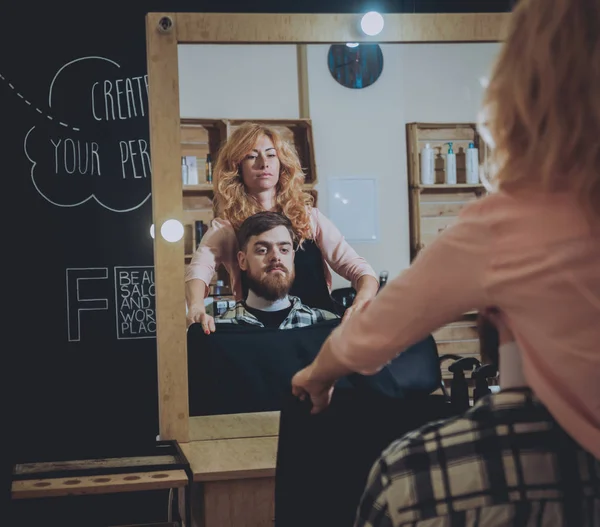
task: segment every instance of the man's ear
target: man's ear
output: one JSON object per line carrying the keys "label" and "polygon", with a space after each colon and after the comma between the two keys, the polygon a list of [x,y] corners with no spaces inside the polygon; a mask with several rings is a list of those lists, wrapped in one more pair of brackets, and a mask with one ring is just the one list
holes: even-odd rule
{"label": "man's ear", "polygon": [[237,254],[238,263],[239,267],[242,271],[247,271],[247,261],[245,253],[241,251],[240,250]]}

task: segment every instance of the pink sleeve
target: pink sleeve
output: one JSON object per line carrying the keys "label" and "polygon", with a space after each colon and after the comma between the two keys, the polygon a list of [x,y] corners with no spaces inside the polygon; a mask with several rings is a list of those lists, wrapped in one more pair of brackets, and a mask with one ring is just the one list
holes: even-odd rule
{"label": "pink sleeve", "polygon": [[193,255],[190,264],[186,267],[185,282],[195,279],[200,279],[206,284],[208,293],[208,288],[216,270],[221,263],[228,265],[232,257],[236,253],[237,241],[233,229],[228,222],[215,219],[208,230],[204,235],[198,248]]}
{"label": "pink sleeve", "polygon": [[386,285],[371,303],[332,333],[330,341],[332,352],[347,367],[356,372],[367,374],[375,373],[406,348],[424,338],[435,330],[455,320],[464,313],[473,309],[480,309],[486,306],[485,283],[491,244],[490,231],[479,203],[477,202],[463,210],[457,223],[443,232],[433,243],[423,250],[408,269]]}
{"label": "pink sleeve", "polygon": [[312,217],[316,224],[315,241],[321,250],[326,261],[337,274],[350,281],[355,288],[359,279],[364,275],[372,276],[378,281],[378,277],[373,269],[363,257],[359,256],[357,252],[352,248],[335,225],[315,207],[312,211]]}

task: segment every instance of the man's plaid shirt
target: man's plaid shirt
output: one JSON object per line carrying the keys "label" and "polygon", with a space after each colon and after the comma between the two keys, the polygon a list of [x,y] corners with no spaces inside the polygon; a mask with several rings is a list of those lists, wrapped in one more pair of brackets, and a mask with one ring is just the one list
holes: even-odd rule
{"label": "man's plaid shirt", "polygon": [[356,527],[463,527],[538,526],[585,527],[600,526],[600,462],[573,442],[559,426],[531,391],[511,389],[484,397],[462,416],[429,424],[392,443],[373,466],[358,513]]}
{"label": "man's plaid shirt", "polygon": [[[327,320],[338,318],[338,316],[325,310],[311,308],[303,304],[299,298],[294,296],[288,296],[292,304],[292,309],[286,318],[281,324],[278,329],[290,329],[308,326]],[[235,306],[224,313],[219,317],[215,318],[215,322],[220,323],[247,324],[261,327],[265,327],[255,316],[246,309],[244,302],[240,301]]]}

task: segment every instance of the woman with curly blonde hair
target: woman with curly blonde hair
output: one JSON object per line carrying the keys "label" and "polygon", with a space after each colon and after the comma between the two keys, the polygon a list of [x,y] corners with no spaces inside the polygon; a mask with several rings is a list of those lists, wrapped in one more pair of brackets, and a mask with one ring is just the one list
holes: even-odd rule
{"label": "woman with curly blonde hair", "polygon": [[582,447],[600,460],[600,226],[600,0],[520,0],[512,15],[510,31],[492,73],[485,93],[482,131],[491,147],[494,163],[493,192],[463,209],[458,222],[438,236],[399,277],[389,283],[374,300],[331,334],[314,363],[294,378],[294,392],[311,396],[317,412],[328,404],[334,380],[350,372],[373,373],[402,350],[471,309],[496,308],[502,314],[522,354],[523,372],[530,387],[563,429]]}
{"label": "woman with curly blonde hair", "polygon": [[219,151],[214,171],[217,186],[214,199],[215,218],[194,255],[186,271],[186,296],[188,307],[188,323],[200,322],[206,331],[215,331],[214,321],[205,312],[204,299],[208,293],[208,287],[217,267],[223,263],[231,278],[231,286],[237,300],[244,300],[245,295],[243,279],[237,261],[238,246],[235,233],[245,219],[261,211],[275,211],[284,215],[292,222],[298,248],[295,259],[295,279],[290,294],[297,296],[308,306],[333,311],[334,307],[330,296],[331,278],[326,262],[339,275],[352,282],[357,294],[349,314],[374,297],[378,288],[377,276],[370,265],[350,247],[336,227],[312,205],[312,197],[303,191],[304,175],[296,150],[285,141],[275,129],[261,124],[245,123],[235,130]]}

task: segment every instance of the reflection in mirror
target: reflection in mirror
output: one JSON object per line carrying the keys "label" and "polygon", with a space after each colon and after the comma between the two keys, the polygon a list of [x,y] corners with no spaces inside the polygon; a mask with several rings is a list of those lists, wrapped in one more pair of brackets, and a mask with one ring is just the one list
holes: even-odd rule
{"label": "reflection in mirror", "polygon": [[[379,276],[388,272],[390,281],[409,265],[412,258],[441,231],[451,225],[463,206],[483,193],[479,172],[485,165],[486,153],[475,127],[485,79],[501,44],[493,43],[464,44],[383,44],[377,47],[383,57],[375,77],[372,73],[373,64],[361,58],[361,46],[346,47],[347,64],[341,63],[332,72],[330,45],[178,45],[181,130],[181,166],[188,323],[195,322],[188,330],[188,367],[191,416],[276,410],[276,402],[249,404],[247,384],[236,400],[208,408],[205,388],[255,382],[257,391],[280,393],[272,387],[289,384],[289,377],[297,368],[298,346],[308,346],[313,355],[349,305],[375,293]],[[286,260],[272,229],[253,231],[248,239],[270,238],[257,249],[252,242],[240,254],[237,237],[244,217],[261,209],[286,213],[294,233],[305,239],[292,264],[296,275],[289,297],[279,298],[248,287],[243,268],[251,255],[259,263],[259,275],[286,275],[273,267]],[[477,354],[477,340],[451,328],[442,329],[435,336],[441,353]],[[234,351],[220,354],[218,365],[197,354],[230,346]],[[251,354],[260,355],[266,366],[253,374],[248,361]],[[320,330],[297,328],[321,322]],[[305,213],[309,200],[317,212]],[[224,316],[240,323],[223,323]],[[235,306],[236,301],[247,299],[247,304]],[[277,327],[288,328],[284,337]],[[272,202],[274,193],[284,197]]]}

